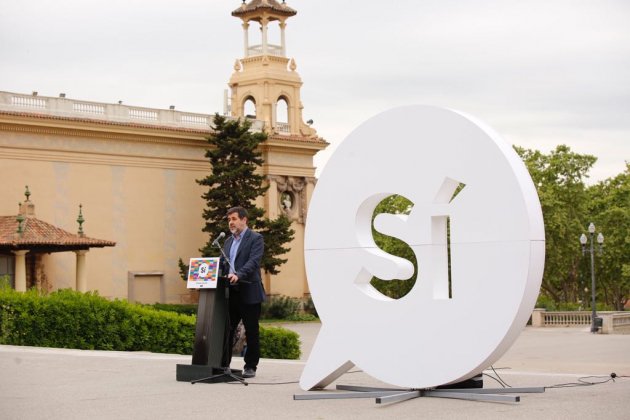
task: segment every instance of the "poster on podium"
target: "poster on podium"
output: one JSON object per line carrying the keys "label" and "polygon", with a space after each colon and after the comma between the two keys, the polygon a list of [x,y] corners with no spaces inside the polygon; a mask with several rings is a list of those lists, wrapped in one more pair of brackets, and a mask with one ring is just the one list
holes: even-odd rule
{"label": "poster on podium", "polygon": [[187,284],[187,289],[200,289],[217,288],[219,269],[219,265],[220,257],[207,257],[205,258],[190,258]]}

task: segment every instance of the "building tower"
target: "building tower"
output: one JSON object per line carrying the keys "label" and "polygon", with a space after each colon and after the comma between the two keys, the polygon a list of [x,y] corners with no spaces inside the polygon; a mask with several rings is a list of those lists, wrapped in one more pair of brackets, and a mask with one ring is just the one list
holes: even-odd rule
{"label": "building tower", "polygon": [[[300,98],[300,89],[302,81],[296,70],[297,66],[294,59],[286,57],[286,45],[285,38],[286,20],[297,13],[283,2],[279,3],[274,0],[253,0],[248,3],[243,2],[242,6],[232,12],[233,16],[239,17],[243,21],[244,39],[244,57],[234,63],[234,71],[229,83],[231,90],[231,115],[238,117],[249,116],[265,122],[267,134],[314,136],[317,132],[302,121],[302,104]],[[258,44],[250,45],[249,38],[252,22],[259,25],[261,38]],[[272,44],[269,40],[274,29],[279,29],[280,44]]]}
{"label": "building tower", "polygon": [[[283,1],[269,0],[250,0],[231,13],[241,19],[244,33],[244,55],[234,63],[234,72],[229,81],[231,103],[230,112],[232,117],[251,118],[264,122],[264,130],[269,136],[262,148],[264,163],[262,170],[270,186],[263,204],[268,216],[272,219],[283,213],[289,217],[296,233],[286,264],[281,267],[281,273],[272,278],[268,274],[264,280],[267,293],[294,296],[303,296],[308,294],[304,264],[304,227],[308,205],[315,184],[313,156],[328,145],[311,126],[303,121],[300,93],[302,81],[296,70],[296,61],[286,56],[286,42],[285,38],[286,20],[298,13]],[[250,44],[250,30],[251,26],[259,26],[260,42]]]}

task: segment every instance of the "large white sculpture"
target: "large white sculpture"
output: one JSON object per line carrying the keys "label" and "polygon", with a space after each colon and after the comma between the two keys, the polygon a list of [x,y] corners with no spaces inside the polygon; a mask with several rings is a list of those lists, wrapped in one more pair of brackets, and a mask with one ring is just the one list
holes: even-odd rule
{"label": "large white sculpture", "polygon": [[[355,365],[377,379],[401,387],[426,388],[468,379],[491,365],[507,350],[522,330],[534,306],[541,282],[544,262],[544,227],[540,205],[535,188],[523,163],[513,149],[488,127],[474,118],[455,111],[425,106],[412,106],[394,109],[375,116],[358,127],[337,149],[327,164],[314,192],[308,214],[305,243],[306,267],[310,291],[323,324],[300,381],[301,388],[307,390],[326,386]],[[392,193],[401,195],[414,202],[409,216],[381,214],[374,221],[376,231],[401,239],[414,250],[418,263],[418,277],[414,288],[403,298],[396,300],[384,296],[369,284],[373,275],[383,279],[407,279],[413,275],[413,266],[409,261],[387,254],[375,245],[371,231],[371,218],[376,205]],[[447,245],[447,217],[450,221],[450,293]],[[453,195],[460,184],[466,185],[453,199]]]}

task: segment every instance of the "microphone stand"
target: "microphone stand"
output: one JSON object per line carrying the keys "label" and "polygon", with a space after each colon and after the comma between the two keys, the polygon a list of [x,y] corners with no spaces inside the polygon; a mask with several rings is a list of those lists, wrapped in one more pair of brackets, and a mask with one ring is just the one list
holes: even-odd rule
{"label": "microphone stand", "polygon": [[[219,238],[212,243],[218,248],[219,248],[221,255],[227,262],[233,273],[236,273],[236,270],[233,265],[229,258],[225,253],[223,247],[219,244],[218,240]],[[236,283],[252,284],[250,283],[252,282],[239,279]]]}

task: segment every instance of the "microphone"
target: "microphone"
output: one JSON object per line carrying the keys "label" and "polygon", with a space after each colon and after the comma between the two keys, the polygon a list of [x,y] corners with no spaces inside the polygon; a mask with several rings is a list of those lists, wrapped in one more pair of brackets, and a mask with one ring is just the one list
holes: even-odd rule
{"label": "microphone", "polygon": [[217,246],[220,240],[224,238],[225,237],[225,233],[223,232],[221,232],[216,239],[212,242],[212,246]]}

